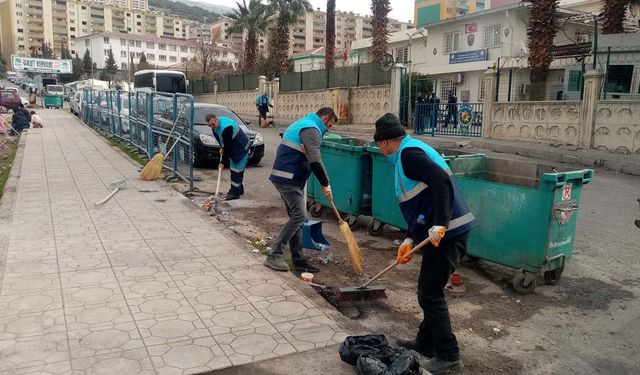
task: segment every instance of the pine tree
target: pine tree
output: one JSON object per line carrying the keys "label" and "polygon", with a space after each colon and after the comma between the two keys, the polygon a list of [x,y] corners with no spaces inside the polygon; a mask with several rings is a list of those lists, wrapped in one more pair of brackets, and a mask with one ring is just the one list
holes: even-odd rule
{"label": "pine tree", "polygon": [[45,43],[43,40],[42,47],[42,52],[41,56],[42,58],[51,59],[55,58],[53,48],[52,48],[50,43],[49,42]]}
{"label": "pine tree", "polygon": [[89,76],[91,76],[93,63],[89,50],[87,48],[84,55],[82,60],[83,74]]}
{"label": "pine tree", "polygon": [[[118,71],[118,65],[114,57],[111,47],[108,51],[107,57],[105,63],[105,67],[103,71],[108,79],[105,80],[109,81],[109,86],[111,86],[111,82]],[[102,80],[102,74],[100,79]]]}
{"label": "pine tree", "polygon": [[[76,68],[77,67],[73,66],[73,61],[72,62],[72,68],[73,72],[70,74],[60,74],[59,76],[60,80],[62,83],[66,83],[71,82],[77,80],[76,71],[75,73]],[[72,60],[72,57],[69,50],[64,48],[64,45],[62,48],[61,55],[61,59],[63,59]]]}
{"label": "pine tree", "polygon": [[143,51],[143,53],[141,55],[139,62],[136,67],[136,71],[148,69],[151,69],[152,67],[148,62],[146,56]]}
{"label": "pine tree", "polygon": [[73,58],[72,63],[72,67],[73,71],[72,73],[74,82],[82,78],[83,72],[83,62],[81,58],[76,55],[77,56]]}
{"label": "pine tree", "polygon": [[0,77],[4,77],[6,73],[7,69],[6,61],[5,60],[1,52],[0,53]]}

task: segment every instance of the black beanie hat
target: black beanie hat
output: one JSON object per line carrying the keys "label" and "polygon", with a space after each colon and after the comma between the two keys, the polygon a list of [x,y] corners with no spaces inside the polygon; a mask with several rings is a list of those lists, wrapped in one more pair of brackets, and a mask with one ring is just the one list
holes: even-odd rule
{"label": "black beanie hat", "polygon": [[400,122],[399,118],[395,114],[391,113],[387,113],[376,121],[375,126],[374,141],[378,142],[379,141],[393,139],[405,136],[406,134],[405,129]]}

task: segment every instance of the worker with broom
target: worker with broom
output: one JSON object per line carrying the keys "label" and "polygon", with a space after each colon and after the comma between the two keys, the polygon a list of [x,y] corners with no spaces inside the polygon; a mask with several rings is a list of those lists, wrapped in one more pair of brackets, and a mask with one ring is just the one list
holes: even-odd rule
{"label": "worker with broom", "polygon": [[421,365],[430,372],[436,374],[462,367],[456,338],[452,331],[449,313],[444,293],[444,286],[466,252],[468,232],[477,225],[474,217],[467,206],[452,174],[444,159],[437,151],[423,142],[408,136],[396,115],[387,113],[376,121],[374,140],[381,151],[395,167],[393,181],[400,209],[408,226],[406,237],[398,250],[397,261],[403,265],[412,259],[409,253],[415,244],[429,238],[431,245],[424,248],[422,252],[422,262],[418,282],[418,301],[424,315],[415,339],[400,339],[396,342],[401,346],[417,351],[430,360],[421,360]]}
{"label": "worker with broom", "polygon": [[270,179],[280,194],[285,204],[289,217],[288,221],[281,230],[264,264],[271,269],[286,272],[289,268],[283,257],[283,247],[288,243],[290,248],[293,264],[295,271],[316,273],[319,269],[307,262],[302,251],[302,243],[301,230],[306,218],[306,211],[304,195],[304,186],[312,171],[322,186],[321,191],[328,199],[332,200],[329,179],[320,156],[320,147],[323,135],[338,120],[333,108],[320,108],[316,113],[311,113],[290,125],[283,134],[281,143],[278,148]]}
{"label": "worker with broom", "polygon": [[225,116],[218,116],[210,112],[205,118],[209,126],[213,131],[214,136],[222,148],[222,155],[218,167],[218,173],[221,173],[225,164],[229,163],[231,172],[231,186],[229,191],[226,196],[226,200],[235,200],[244,194],[243,180],[244,170],[247,164],[250,146],[249,139],[240,127],[232,119]]}

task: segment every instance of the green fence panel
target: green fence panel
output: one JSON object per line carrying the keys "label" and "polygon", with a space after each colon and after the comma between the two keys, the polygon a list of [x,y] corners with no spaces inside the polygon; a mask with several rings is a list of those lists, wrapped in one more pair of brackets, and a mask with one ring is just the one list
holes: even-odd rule
{"label": "green fence panel", "polygon": [[359,67],[359,81],[358,86],[369,86],[387,84],[391,84],[391,72],[390,70],[386,72],[381,70],[379,64],[360,64]]}
{"label": "green fence panel", "polygon": [[244,77],[244,90],[254,90],[259,87],[259,74],[246,74]]}
{"label": "green fence panel", "polygon": [[296,72],[292,72],[284,74],[280,77],[280,91],[286,92],[291,91],[301,91],[302,89],[301,82],[302,84],[301,77],[302,73]]}
{"label": "green fence panel", "polygon": [[203,87],[204,89],[203,81],[201,80],[196,80],[198,81],[193,81],[190,86],[192,91],[194,95],[202,94],[204,92]]}
{"label": "green fence panel", "polygon": [[229,76],[229,91],[240,91],[244,90],[244,77],[241,75],[237,75],[235,76]]}
{"label": "green fence panel", "polygon": [[229,80],[227,76],[226,76],[219,78],[217,81],[218,86],[217,87],[217,91],[220,92],[225,92],[230,91],[229,86]]}
{"label": "green fence panel", "polygon": [[358,67],[344,67],[340,68],[336,68],[329,71],[329,81],[328,87],[352,87],[358,85]]}
{"label": "green fence panel", "polygon": [[205,80],[204,82],[203,89],[203,93],[213,93],[214,91],[214,82],[211,80]]}
{"label": "green fence panel", "polygon": [[302,72],[302,90],[310,90],[323,89],[327,88],[327,70],[316,70],[314,71]]}

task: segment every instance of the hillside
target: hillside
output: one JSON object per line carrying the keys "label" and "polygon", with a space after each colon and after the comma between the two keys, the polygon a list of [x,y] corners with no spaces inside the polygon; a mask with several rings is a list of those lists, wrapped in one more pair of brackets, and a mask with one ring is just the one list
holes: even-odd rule
{"label": "hillside", "polygon": [[223,15],[232,11],[232,8],[227,6],[215,4],[207,3],[209,2],[190,0],[174,0],[184,4],[192,6],[197,6],[221,15]]}
{"label": "hillside", "polygon": [[[191,20],[203,22],[212,22],[216,20],[220,17],[221,13],[206,9],[200,6],[190,5],[182,2],[167,0],[149,0],[149,5],[152,9],[163,10],[169,14]],[[202,3],[203,6],[209,4]]]}

